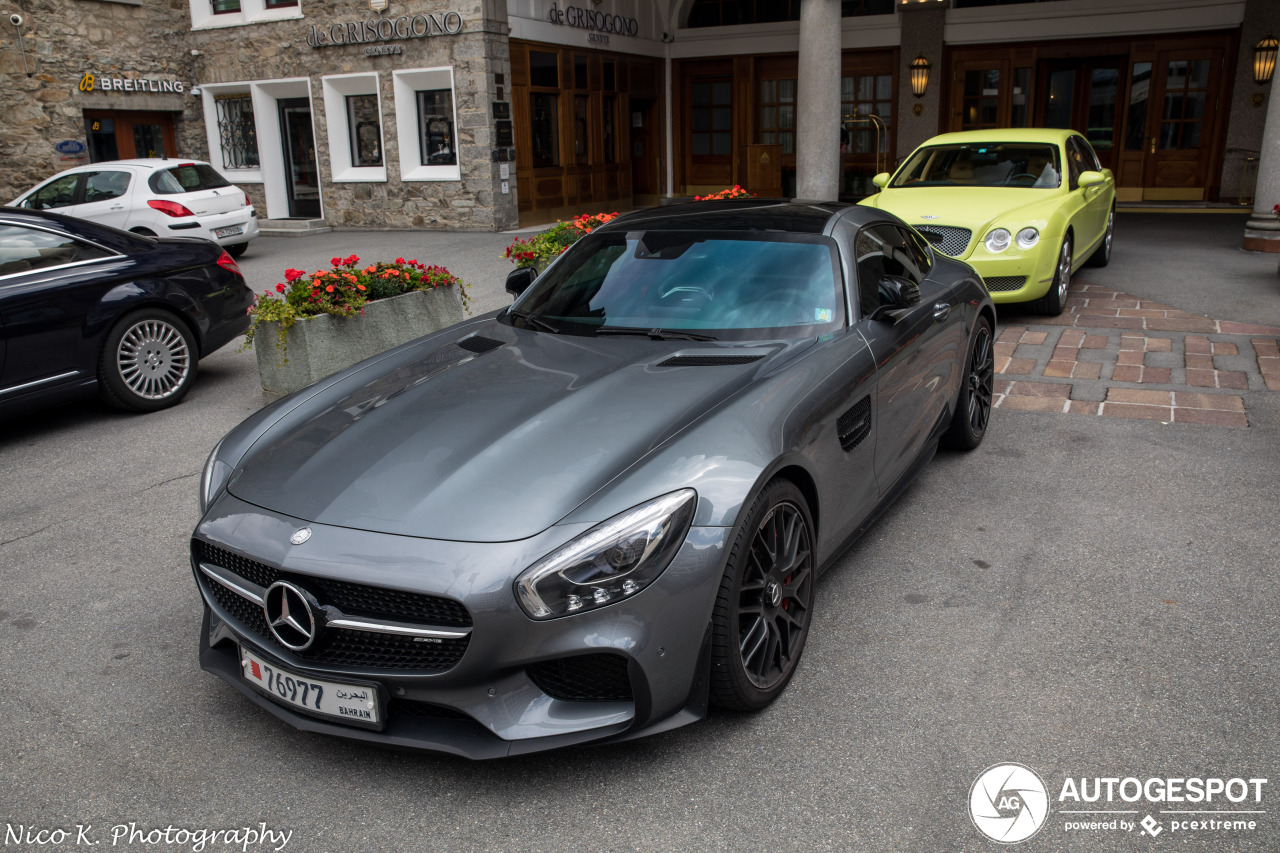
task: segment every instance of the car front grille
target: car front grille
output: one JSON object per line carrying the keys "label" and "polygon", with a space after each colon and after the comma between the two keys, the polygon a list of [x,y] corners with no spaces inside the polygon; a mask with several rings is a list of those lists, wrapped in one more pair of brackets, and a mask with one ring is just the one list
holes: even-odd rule
{"label": "car front grille", "polygon": [[553,698],[569,701],[631,701],[633,696],[626,658],[614,654],[598,653],[550,660],[528,667],[527,674],[538,688]]}
{"label": "car front grille", "polygon": [[[261,606],[201,574],[199,580],[206,596],[216,602],[242,633],[256,638],[267,648],[278,654],[293,655],[308,663],[372,669],[409,670],[436,673],[451,669],[461,658],[469,643],[469,635],[423,642],[411,636],[331,627],[320,633],[313,646],[300,653],[286,648],[272,635]],[[317,578],[288,574],[193,539],[193,549],[199,561],[222,568],[260,586],[268,586],[277,580],[286,579],[314,594],[322,605],[328,604],[343,610],[344,614],[401,621],[407,600],[426,599],[443,603],[442,609],[453,614],[455,622],[445,623],[434,620],[412,619],[424,627],[470,627],[471,619],[464,606],[451,600],[341,582],[322,582]],[[390,604],[384,608],[380,597],[385,593]],[[254,574],[241,574],[246,568]]]}
{"label": "car front grille", "polygon": [[957,257],[963,255],[969,244],[972,234],[970,229],[939,225],[916,226],[916,230],[927,239],[936,250],[944,254]]}
{"label": "car front grille", "polygon": [[1006,292],[1019,290],[1026,284],[1027,276],[1000,276],[984,278],[984,284],[989,292]]}

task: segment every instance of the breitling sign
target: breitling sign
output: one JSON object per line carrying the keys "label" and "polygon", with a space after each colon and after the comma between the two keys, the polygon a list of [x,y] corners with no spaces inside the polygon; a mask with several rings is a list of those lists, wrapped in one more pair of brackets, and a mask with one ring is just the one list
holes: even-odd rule
{"label": "breitling sign", "polygon": [[312,24],[306,37],[307,44],[314,48],[353,44],[364,44],[447,35],[456,35],[462,31],[464,23],[460,14],[455,11],[395,17],[380,17],[376,19],[333,24],[327,27]]}

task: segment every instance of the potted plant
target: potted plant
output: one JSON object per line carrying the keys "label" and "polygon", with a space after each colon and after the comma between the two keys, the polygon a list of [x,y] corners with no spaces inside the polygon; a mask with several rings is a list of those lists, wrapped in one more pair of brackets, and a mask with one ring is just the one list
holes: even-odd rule
{"label": "potted plant", "polygon": [[596,228],[616,218],[618,213],[584,214],[566,222],[562,220],[547,230],[527,239],[516,238],[503,255],[519,267],[531,267],[542,271],[572,244]]}
{"label": "potted plant", "polygon": [[288,394],[378,353],[463,320],[469,301],[465,284],[444,268],[401,258],[360,267],[358,255],[331,259],[331,268],[310,273],[288,268],[283,282],[257,296],[249,311],[252,322],[243,345],[254,349],[262,387],[272,395]]}

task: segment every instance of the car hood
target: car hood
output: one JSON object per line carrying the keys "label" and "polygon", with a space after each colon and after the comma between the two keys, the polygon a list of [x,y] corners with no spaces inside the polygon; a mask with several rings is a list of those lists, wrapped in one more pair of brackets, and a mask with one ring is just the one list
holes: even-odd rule
{"label": "car hood", "polygon": [[1013,228],[1036,224],[1047,216],[1043,208],[1052,206],[1061,200],[1060,190],[1002,187],[959,188],[955,187],[922,188],[885,189],[861,203],[891,212],[912,226],[945,225],[968,228],[980,239],[987,227],[999,224]]}
{"label": "car hood", "polygon": [[[456,336],[475,349],[501,342],[499,347],[478,354],[437,336],[410,347],[407,356],[389,358],[344,379],[291,411],[255,441],[232,475],[228,490],[243,501],[305,520],[345,527],[435,539],[495,542],[527,538],[551,526],[652,449],[741,388],[786,348],[784,344],[741,346],[653,341],[641,338],[592,338],[527,332],[492,321],[479,325],[477,335]],[[746,365],[663,367],[657,365],[677,352],[755,354],[763,358]],[[635,495],[637,503],[654,496]]]}

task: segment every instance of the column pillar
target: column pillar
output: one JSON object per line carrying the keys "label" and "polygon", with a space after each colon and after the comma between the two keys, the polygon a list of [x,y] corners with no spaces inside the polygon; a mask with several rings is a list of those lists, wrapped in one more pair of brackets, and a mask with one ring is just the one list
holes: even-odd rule
{"label": "column pillar", "polygon": [[808,200],[835,201],[838,195],[840,163],[839,144],[840,134],[841,0],[801,0],[800,41],[798,60],[796,141],[797,197]]}
{"label": "column pillar", "polygon": [[[894,120],[897,126],[896,152],[890,152],[891,158],[904,159],[923,142],[939,133],[940,116],[945,107],[941,94],[949,88],[950,81],[944,79],[943,49],[945,20],[947,3],[930,0],[926,2],[901,3],[898,7],[901,31],[900,56],[897,74],[898,90]],[[932,65],[926,93],[918,99],[912,92],[910,63],[919,56],[924,56]]]}
{"label": "column pillar", "polygon": [[[1280,203],[1280,102],[1273,78],[1268,95],[1267,109],[1260,147],[1260,155],[1252,215],[1244,227],[1243,248],[1253,251],[1280,252],[1280,219],[1275,218],[1274,205]],[[1243,74],[1250,74],[1250,69],[1242,69]]]}

